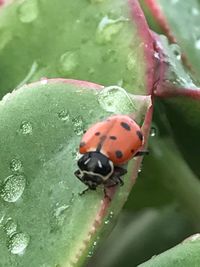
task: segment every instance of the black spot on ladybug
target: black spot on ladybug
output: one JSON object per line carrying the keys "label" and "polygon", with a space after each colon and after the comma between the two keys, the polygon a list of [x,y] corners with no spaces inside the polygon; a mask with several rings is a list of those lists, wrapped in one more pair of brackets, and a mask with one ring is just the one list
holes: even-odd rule
{"label": "black spot on ladybug", "polygon": [[135,150],[133,149],[132,148],[131,153],[135,153]]}
{"label": "black spot on ladybug", "polygon": [[84,130],[83,133],[85,134],[87,131],[88,130]]}
{"label": "black spot on ladybug", "polygon": [[95,135],[98,136],[100,135],[100,132],[96,132]]}
{"label": "black spot on ladybug", "polygon": [[118,149],[115,153],[117,158],[122,158],[123,157],[123,153],[119,150]]}
{"label": "black spot on ladybug", "polygon": [[118,138],[115,136],[110,136],[109,138],[112,140],[116,140]]}
{"label": "black spot on ladybug", "polygon": [[85,142],[81,142],[80,145],[80,147],[82,147],[86,145],[86,143]]}
{"label": "black spot on ladybug", "polygon": [[121,125],[125,130],[130,131],[131,129],[129,125],[125,122],[121,122]]}
{"label": "black spot on ladybug", "polygon": [[138,136],[141,141],[143,140],[143,135],[141,131],[136,131],[137,136]]}

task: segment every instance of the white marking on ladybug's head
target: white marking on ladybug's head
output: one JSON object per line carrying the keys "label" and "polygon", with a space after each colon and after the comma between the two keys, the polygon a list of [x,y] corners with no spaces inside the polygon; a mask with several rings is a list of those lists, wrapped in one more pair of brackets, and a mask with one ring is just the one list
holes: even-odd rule
{"label": "white marking on ladybug's head", "polygon": [[102,164],[100,160],[98,160],[98,164],[99,168],[102,168]]}
{"label": "white marking on ladybug's head", "polygon": [[84,163],[84,165],[88,165],[86,164],[92,159],[88,158]]}
{"label": "white marking on ladybug's head", "polygon": [[84,175],[85,174],[92,175],[100,177],[103,181],[105,181],[110,178],[113,173],[114,169],[114,166],[112,161],[109,161],[109,162],[111,169],[110,173],[105,176],[102,175],[98,173],[95,173],[91,171],[85,171],[87,170],[81,171]]}

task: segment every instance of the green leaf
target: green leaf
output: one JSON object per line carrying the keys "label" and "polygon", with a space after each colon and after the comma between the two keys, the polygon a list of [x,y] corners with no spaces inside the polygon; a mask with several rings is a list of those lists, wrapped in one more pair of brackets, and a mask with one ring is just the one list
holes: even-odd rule
{"label": "green leaf", "polygon": [[[133,12],[127,1],[119,0],[100,1],[96,0],[86,0],[72,1],[60,0],[58,5],[57,0],[41,0],[43,1],[31,0],[27,1],[21,0],[17,0],[0,10],[0,36],[1,40],[0,49],[1,96],[14,88],[31,81],[36,81],[43,77],[64,77],[92,81],[105,86],[112,84],[119,85],[131,92],[138,93],[142,93],[146,92],[146,72],[152,72],[152,66],[147,66],[146,53],[149,53],[152,45],[148,31],[147,26],[143,26],[144,18],[141,18],[140,13]],[[146,41],[143,36],[139,35],[138,30],[139,25],[142,27],[143,35],[149,35]],[[136,20],[140,20],[137,26]]]}
{"label": "green leaf", "polygon": [[[178,0],[172,1],[158,0],[154,1],[150,0],[144,0],[145,3],[151,11],[153,17],[161,27],[166,35],[167,35],[172,42],[176,41],[180,46],[187,59],[192,66],[194,71],[193,74],[199,82],[200,67],[199,63],[200,59],[200,30],[199,26],[200,16],[200,6],[198,0],[182,1]],[[156,30],[153,24],[150,25]]]}
{"label": "green leaf", "polygon": [[[93,241],[98,232],[107,227],[108,222],[119,213],[129,193],[137,175],[138,167],[141,159],[131,161],[128,167],[129,171],[125,178],[125,185],[119,189],[115,196],[115,188],[109,191],[110,196],[114,198],[111,203],[104,196],[103,190],[99,188],[96,192],[89,192],[82,196],[78,195],[86,187],[75,177],[74,172],[77,168],[78,148],[82,132],[92,124],[114,113],[121,113],[126,112],[134,114],[137,121],[141,123],[146,112],[151,104],[149,97],[134,97],[130,106],[131,97],[122,89],[113,87],[104,89],[100,86],[85,82],[58,79],[50,81],[46,80],[25,86],[6,95],[0,103],[0,156],[1,160],[0,171],[1,175],[0,200],[0,225],[1,243],[0,250],[2,266],[30,266],[34,267],[43,266],[71,266],[79,264],[87,259],[87,255],[92,247]],[[112,113],[109,109],[107,99],[111,100]],[[119,97],[122,101],[120,105]]]}
{"label": "green leaf", "polygon": [[157,256],[153,257],[148,261],[138,266],[143,267],[161,267],[159,266],[165,267],[169,267],[174,266],[178,267],[199,266],[200,264],[199,252],[200,246],[199,234],[197,234],[177,246]]}

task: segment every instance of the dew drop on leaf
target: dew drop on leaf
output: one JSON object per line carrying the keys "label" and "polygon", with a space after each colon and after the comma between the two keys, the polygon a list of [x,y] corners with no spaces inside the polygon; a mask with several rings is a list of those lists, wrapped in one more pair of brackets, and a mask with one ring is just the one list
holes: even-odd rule
{"label": "dew drop on leaf", "polygon": [[124,89],[118,86],[108,86],[110,87],[106,87],[101,91],[100,91],[98,95],[98,99],[99,103],[104,110],[108,112],[111,112],[124,114],[128,114],[136,110],[136,108],[133,103],[133,102],[127,93]]}
{"label": "dew drop on leaf", "polygon": [[34,21],[38,16],[38,11],[39,13],[38,6],[38,1],[36,0],[32,0],[30,1],[24,0],[19,6],[17,11],[18,13],[19,20],[23,23],[30,23]]}
{"label": "dew drop on leaf", "polygon": [[151,127],[150,134],[151,137],[155,137],[157,132],[157,129],[155,127]]}
{"label": "dew drop on leaf", "polygon": [[14,254],[22,255],[25,251],[29,243],[30,239],[30,238],[27,234],[23,233],[14,233],[10,238],[8,242],[8,248],[11,253]]}
{"label": "dew drop on leaf", "polygon": [[72,118],[72,121],[73,129],[76,134],[77,136],[78,134],[78,136],[83,134],[84,129],[83,120],[81,116],[77,116],[77,117]]}
{"label": "dew drop on leaf", "polygon": [[58,113],[58,118],[62,121],[66,122],[69,121],[70,117],[70,116],[68,111],[63,110]]}
{"label": "dew drop on leaf", "polygon": [[17,224],[14,222],[12,218],[9,218],[6,222],[4,226],[4,230],[5,230],[7,235],[10,236],[16,232],[17,228]]}
{"label": "dew drop on leaf", "polygon": [[112,19],[107,16],[104,16],[99,23],[96,33],[96,39],[97,43],[102,44],[104,44],[112,41],[113,37],[117,35],[119,33],[123,26],[129,19],[121,17],[117,19]]}
{"label": "dew drop on leaf", "polygon": [[76,52],[70,51],[68,51],[61,55],[59,63],[59,72],[63,75],[67,75],[65,76],[72,74],[78,65],[79,60],[78,58],[78,54]]}
{"label": "dew drop on leaf", "polygon": [[31,123],[27,121],[23,121],[20,126],[20,131],[23,135],[27,135],[32,134],[33,128],[32,129],[32,124]]}
{"label": "dew drop on leaf", "polygon": [[114,213],[113,211],[110,211],[104,222],[104,224],[108,225],[111,221],[113,219]]}
{"label": "dew drop on leaf", "polygon": [[20,198],[23,193],[24,189],[25,189],[26,181],[25,177],[22,175],[11,175],[7,177],[3,183],[0,190],[0,195],[4,201],[9,202],[15,202]]}
{"label": "dew drop on leaf", "polygon": [[12,159],[10,163],[10,167],[11,171],[16,172],[20,171],[22,168],[22,163],[19,159],[13,158],[15,159]]}

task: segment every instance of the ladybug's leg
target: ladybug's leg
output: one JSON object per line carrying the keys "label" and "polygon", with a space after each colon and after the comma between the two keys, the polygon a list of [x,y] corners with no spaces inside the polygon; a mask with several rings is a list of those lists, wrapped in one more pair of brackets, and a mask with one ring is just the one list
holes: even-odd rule
{"label": "ladybug's leg", "polygon": [[[122,176],[126,174],[127,172],[128,171],[124,168],[117,166],[115,166],[114,169],[114,176]],[[119,178],[120,180],[120,177]]]}
{"label": "ladybug's leg", "polygon": [[87,188],[78,194],[81,196],[84,195],[90,188],[89,187]]}
{"label": "ladybug's leg", "polygon": [[135,157],[139,156],[148,155],[149,153],[149,151],[147,150],[143,150],[145,151],[139,151],[133,156]]}
{"label": "ladybug's leg", "polygon": [[74,174],[78,179],[82,181],[82,175],[80,171],[81,170],[78,170],[74,172]]}

